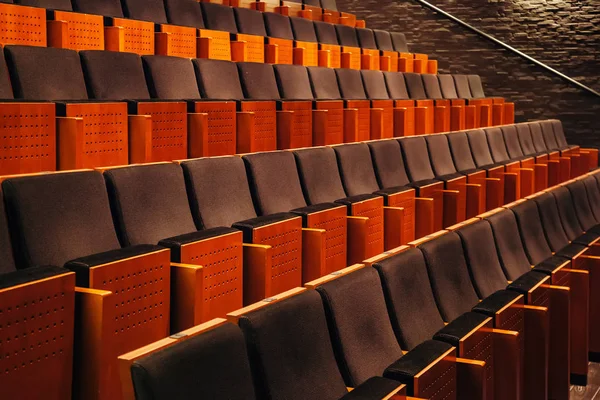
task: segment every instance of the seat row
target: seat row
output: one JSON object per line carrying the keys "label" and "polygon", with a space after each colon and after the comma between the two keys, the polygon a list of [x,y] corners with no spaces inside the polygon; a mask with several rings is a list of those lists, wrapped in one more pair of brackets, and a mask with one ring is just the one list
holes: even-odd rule
{"label": "seat row", "polygon": [[[476,202],[474,214],[487,210],[481,183],[468,183],[466,174],[435,175],[429,160],[446,155],[447,168],[456,168],[453,160],[491,160],[479,169],[474,165],[468,174],[480,174],[484,183],[495,187],[498,203],[490,202],[492,208],[521,197],[517,177],[530,169],[518,167],[526,158],[493,162],[489,148],[511,143],[521,149],[520,138],[526,143],[532,141],[532,131],[553,128],[547,139],[562,137],[558,120],[457,133],[285,151],[186,160],[181,162],[117,167],[103,170],[5,177],[1,185],[9,224],[0,236],[7,256],[4,271],[26,268],[13,274],[37,275],[43,265],[65,266],[52,287],[64,294],[46,299],[63,299],[66,285],[77,284],[75,375],[74,393],[83,398],[120,398],[116,361],[117,356],[186,328],[288,290],[413,240],[464,220],[473,198]],[[535,156],[562,170],[591,155],[575,146],[560,151],[539,153]],[[36,292],[28,293],[34,303],[14,297],[15,307],[7,306],[8,326],[18,330],[27,305],[48,306]],[[71,336],[61,333],[65,341],[58,341],[55,332],[70,328],[51,319],[64,317],[55,310],[34,319],[48,330],[51,346],[63,346]],[[15,376],[31,376],[26,366],[35,364],[33,355],[52,347],[21,349],[23,341],[15,340],[10,343],[24,368],[14,370]],[[62,347],[53,352],[61,363],[70,360],[70,349]],[[57,384],[53,375],[43,374],[48,381],[31,390]],[[55,373],[68,371],[70,364],[63,364]],[[503,180],[509,191],[496,191]],[[497,169],[499,178],[484,177]],[[65,308],[70,316],[73,299]],[[53,393],[65,393],[52,386]]]}
{"label": "seat row", "polygon": [[209,398],[225,394],[229,399],[278,398],[303,399],[311,396],[326,399],[353,398],[353,391],[348,394],[343,386],[352,387],[367,399],[383,399],[393,388],[380,391],[373,389],[366,395],[366,387],[387,384],[384,379],[396,381],[408,395],[434,399],[569,399],[569,382],[586,385],[588,357],[598,358],[597,321],[592,320],[600,304],[595,294],[600,214],[600,174],[593,172],[450,228],[329,275],[282,294],[228,314],[227,319],[216,319],[119,357],[125,398],[164,400],[174,393],[187,397],[204,396]]}
{"label": "seat row", "polygon": [[[265,13],[247,8],[236,8],[214,3],[199,3],[194,0],[127,0],[122,4],[115,0],[95,1],[48,0],[31,2],[20,0],[21,5],[1,4],[5,10],[0,16],[0,26],[5,26],[5,34],[0,39],[2,45],[12,44],[55,47],[77,50],[103,50],[133,52],[142,55],[158,54],[191,58],[203,58],[327,67],[430,73],[437,73],[437,61],[428,60],[427,55],[409,53],[405,35],[323,22],[271,13]],[[49,20],[46,21],[45,9],[49,9]]]}
{"label": "seat row", "polygon": [[[74,169],[199,157],[324,145],[470,128],[508,122],[511,103],[493,104],[494,99],[426,99],[424,81],[439,84],[437,76],[395,72],[367,71],[253,63],[235,63],[219,60],[137,55],[132,53],[101,51],[84,51],[26,46],[7,46],[2,50],[7,62],[0,58],[0,98],[7,100],[2,103],[2,174]],[[470,90],[466,76],[455,76],[458,90]],[[443,87],[455,87],[453,76],[439,76]],[[500,118],[494,121],[489,118],[493,110]]]}

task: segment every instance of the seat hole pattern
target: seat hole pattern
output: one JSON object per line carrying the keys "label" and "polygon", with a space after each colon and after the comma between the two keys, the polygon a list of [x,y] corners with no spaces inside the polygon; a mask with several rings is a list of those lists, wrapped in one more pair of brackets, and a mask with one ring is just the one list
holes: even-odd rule
{"label": "seat hole pattern", "polygon": [[[68,386],[66,392],[70,394],[70,384],[74,320],[75,282],[73,274],[65,274],[0,291],[0,382],[3,398],[31,398],[41,389],[66,394],[63,386]],[[31,385],[31,376],[36,376],[36,385]]]}
{"label": "seat hole pattern", "polygon": [[154,25],[152,22],[148,22],[117,18],[116,18],[114,20],[114,26],[121,26],[125,30],[124,37],[125,35],[124,51],[134,53],[141,55],[150,55],[154,54],[155,48]]}
{"label": "seat hole pattern", "polygon": [[208,152],[207,156],[215,156],[236,154],[236,102],[197,102],[195,105],[195,113],[208,113]]}
{"label": "seat hole pattern", "polygon": [[255,135],[254,152],[277,150],[276,106],[275,103],[270,101],[265,101],[261,102],[242,102],[242,110],[256,113],[255,114]]}
{"label": "seat hole pattern", "polygon": [[234,234],[223,235],[218,237],[182,246],[181,251],[181,262],[183,263],[203,266],[203,284],[201,296],[202,301],[201,320],[205,321],[222,316],[242,306],[243,259],[242,234],[239,232]]}
{"label": "seat hole pattern", "polygon": [[289,40],[277,38],[269,38],[269,43],[279,46],[277,52],[278,55],[277,64],[293,64],[293,41]]}
{"label": "seat hole pattern", "polygon": [[272,264],[270,276],[271,282],[271,293],[267,293],[267,296],[271,296],[301,285],[302,267],[302,225],[301,218],[294,218],[286,221],[255,229],[253,236],[253,244],[272,245]]}
{"label": "seat hole pattern", "polygon": [[47,44],[47,34],[46,13],[45,9],[39,8],[27,7],[10,4],[0,4],[0,45],[14,44],[45,47]]}
{"label": "seat hole pattern", "polygon": [[45,171],[52,171],[56,169],[56,139],[55,112],[53,104],[29,103],[0,103],[0,174],[6,174],[31,173]]}
{"label": "seat hole pattern", "polygon": [[187,108],[186,104],[181,102],[171,102],[169,103],[140,103],[138,106],[138,114],[152,115],[152,161],[157,162],[187,158]]}
{"label": "seat hole pattern", "polygon": [[211,38],[211,39],[208,57],[212,59],[226,60],[231,61],[231,57],[230,36],[229,32],[216,31],[212,30],[207,30],[201,29],[199,36],[205,38]]}
{"label": "seat hole pattern", "polygon": [[244,61],[251,62],[264,63],[264,38],[261,36],[252,35],[238,34],[237,37],[238,41],[246,41],[246,53],[247,59]]}
{"label": "seat hole pattern", "polygon": [[304,54],[304,62],[305,66],[318,66],[318,43],[306,42],[300,41],[296,43],[296,47],[300,47],[305,49]]}
{"label": "seat hole pattern", "polygon": [[197,56],[196,35],[196,29],[194,28],[185,27],[170,25],[161,25],[162,32],[170,34],[170,38],[169,55],[172,56],[188,58],[194,58]]}
{"label": "seat hole pattern", "polygon": [[75,50],[104,50],[104,34],[103,17],[98,15],[83,14],[59,11],[55,11],[55,19],[58,21],[66,21],[68,25],[68,48]]}
{"label": "seat hole pattern", "polygon": [[419,386],[423,388],[415,395],[433,400],[439,400],[452,399],[456,398],[455,387],[456,389],[456,364],[445,360],[440,360],[423,376],[419,378]]}
{"label": "seat hole pattern", "polygon": [[122,165],[128,163],[128,136],[127,107],[126,103],[101,103],[97,104],[67,104],[67,116],[83,118],[85,135],[83,168],[92,168],[101,166]]}
{"label": "seat hole pattern", "polygon": [[330,55],[329,56],[330,68],[340,68],[341,66],[341,47],[337,45],[320,44],[321,50],[329,50]]}

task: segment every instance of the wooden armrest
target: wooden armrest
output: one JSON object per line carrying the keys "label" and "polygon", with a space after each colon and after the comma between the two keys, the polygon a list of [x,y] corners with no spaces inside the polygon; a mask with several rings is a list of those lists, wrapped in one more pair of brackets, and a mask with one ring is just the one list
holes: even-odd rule
{"label": "wooden armrest", "polygon": [[455,393],[457,388],[457,369],[454,355],[456,350],[453,346],[414,376],[411,389],[414,396],[425,398],[434,398],[439,395],[443,398],[448,397]]}
{"label": "wooden armrest", "polygon": [[394,121],[394,137],[411,136],[415,134],[415,109],[412,107],[399,107],[393,109]]}
{"label": "wooden armrest", "polygon": [[389,250],[398,247],[407,242],[403,234],[405,211],[403,207],[392,207],[386,206],[384,209],[384,250]]}
{"label": "wooden armrest", "polygon": [[460,209],[460,191],[456,190],[442,190],[443,196],[443,216],[444,226],[448,226],[453,225],[460,222],[458,216],[460,213],[459,207]]}
{"label": "wooden armrest", "polygon": [[355,108],[345,108],[344,111],[344,143],[350,143],[358,141],[359,139],[358,118],[359,110]]}
{"label": "wooden armrest", "polygon": [[415,200],[415,215],[416,219],[415,228],[415,238],[420,238],[428,235],[434,232],[434,198],[424,198],[416,197]]}
{"label": "wooden armrest", "polygon": [[287,111],[279,110],[276,115],[277,123],[277,145],[278,149],[288,149],[292,148],[292,138],[295,134],[294,127],[294,111]]}
{"label": "wooden armrest", "polygon": [[348,244],[348,260],[349,264],[354,264],[368,258],[366,255],[367,249],[368,226],[369,218],[365,217],[347,216],[348,236],[347,240]]}
{"label": "wooden armrest", "polygon": [[318,278],[326,274],[327,273],[326,262],[326,229],[302,228],[302,261],[303,265],[302,270],[302,282],[303,284]]}
{"label": "wooden armrest", "polygon": [[481,400],[485,399],[486,391],[486,386],[485,369],[486,365],[485,361],[467,359],[463,358],[454,358],[457,370],[457,399],[466,399]]}
{"label": "wooden armrest", "polygon": [[128,115],[129,133],[129,159],[130,163],[146,163],[152,161],[152,117],[149,115]]}
{"label": "wooden armrest", "polygon": [[188,154],[190,158],[194,158],[205,157],[209,155],[208,150],[209,137],[208,122],[208,113],[187,113],[188,123]]}
{"label": "wooden armrest", "polygon": [[384,139],[384,110],[381,108],[370,108],[370,139]]}
{"label": "wooden armrest", "polygon": [[237,62],[243,62],[247,60],[247,49],[246,42],[244,41],[232,41],[230,42],[231,50],[231,55],[232,61]]}
{"label": "wooden armrest", "polygon": [[515,331],[496,329],[483,328],[482,331],[491,333],[492,335],[494,358],[494,391],[497,398],[519,398],[520,384],[520,375],[523,373],[522,369],[522,355],[519,346],[519,333]]}
{"label": "wooden armrest", "polygon": [[238,153],[245,153],[254,152],[255,134],[256,125],[255,118],[256,117],[254,112],[237,112],[236,116],[237,118],[236,130],[237,138],[237,149]]}
{"label": "wooden armrest", "polygon": [[471,184],[467,183],[466,186],[466,195],[467,199],[466,208],[466,219],[471,218],[481,213],[485,212],[485,187],[480,184]]}
{"label": "wooden armrest", "polygon": [[58,152],[60,156],[58,158],[58,168],[61,170],[71,170],[84,168],[84,148],[85,140],[84,123],[83,118],[77,117],[56,117],[56,131],[58,139]]}

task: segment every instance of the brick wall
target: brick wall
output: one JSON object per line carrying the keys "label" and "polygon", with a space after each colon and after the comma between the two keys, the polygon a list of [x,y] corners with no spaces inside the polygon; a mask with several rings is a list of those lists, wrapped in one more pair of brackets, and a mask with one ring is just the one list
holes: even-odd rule
{"label": "brick wall", "polygon": [[[399,31],[406,33],[413,52],[425,53],[439,60],[440,73],[477,73],[482,76],[488,95],[502,96],[516,103],[516,119],[520,121],[548,118],[562,119],[569,141],[586,146],[600,147],[600,138],[597,134],[600,117],[600,99],[564,81],[558,77],[451,21],[415,1],[407,0],[337,0],[338,9],[355,13],[366,20],[368,27]],[[456,16],[531,55],[540,57],[541,61],[549,63],[553,60],[552,66],[577,79],[570,71],[578,71],[579,77],[587,77],[585,83],[591,86],[598,86],[599,77],[598,26],[585,22],[578,28],[573,21],[595,21],[600,15],[599,8],[590,9],[592,3],[597,0],[574,1],[540,0],[518,1],[482,0],[430,0],[446,11],[456,11]],[[550,17],[532,7],[539,3],[551,4],[563,13],[571,12],[570,8],[576,8],[580,13],[576,17],[560,14],[560,23],[550,23]],[[568,39],[559,39],[563,29],[579,32],[584,30],[595,31],[595,39],[582,35],[574,35]],[[551,11],[557,15],[552,21],[559,21],[558,11]],[[545,33],[540,33],[535,30],[547,29]],[[584,43],[577,36],[586,37]],[[520,14],[517,9],[530,14]],[[534,55],[532,49],[540,49]],[[548,60],[541,59],[545,53]]]}

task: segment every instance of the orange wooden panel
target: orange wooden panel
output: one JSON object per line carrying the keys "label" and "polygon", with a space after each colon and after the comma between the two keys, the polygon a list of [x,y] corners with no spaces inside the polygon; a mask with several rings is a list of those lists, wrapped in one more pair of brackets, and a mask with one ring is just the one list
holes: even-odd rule
{"label": "orange wooden panel", "polygon": [[323,9],[320,7],[313,6],[307,5],[305,3],[304,8],[305,10],[313,12],[312,13],[312,19],[315,21],[321,21],[322,19]]}
{"label": "orange wooden panel", "polygon": [[[255,115],[254,142],[251,146],[252,150],[246,151],[243,149],[238,149],[238,152],[248,152],[269,151],[277,149],[277,131],[276,110],[276,106],[275,102],[267,101],[243,101],[241,104],[241,111],[253,112]],[[238,137],[238,144],[240,143],[240,139]]]}
{"label": "orange wooden panel", "polygon": [[[294,112],[292,120],[292,130],[288,141],[290,149],[296,148],[309,147],[313,146],[312,127],[312,102],[308,101],[282,101],[282,110]],[[280,144],[278,147],[282,148]]]}
{"label": "orange wooden panel", "polygon": [[189,27],[162,24],[160,27],[160,31],[169,35],[168,44],[166,51],[161,51],[159,52],[157,47],[156,54],[160,54],[179,57],[190,58],[196,58],[197,54],[197,45],[196,41],[197,33],[197,29]]}
{"label": "orange wooden panel", "polygon": [[453,358],[455,351],[452,347],[434,362],[425,368],[418,374],[414,377],[413,388],[413,395],[420,398],[433,399],[457,399],[457,365]]}
{"label": "orange wooden panel", "polygon": [[2,3],[0,6],[0,45],[14,44],[45,47],[47,44],[47,33],[46,10],[42,8],[38,8]]}
{"label": "orange wooden panel", "polygon": [[[273,250],[272,262],[270,271],[265,271],[265,292],[263,298],[273,296],[296,287],[301,286],[302,278],[302,223],[301,218],[294,218],[285,221],[257,228],[253,230],[253,237],[252,244],[270,245]],[[245,281],[246,284],[251,285],[252,281]]]}
{"label": "orange wooden panel", "polygon": [[467,199],[466,192],[466,186],[467,180],[465,176],[453,179],[445,183],[446,190],[455,190],[459,191],[458,200],[458,207],[457,214],[447,218],[448,216],[444,215],[445,226],[449,226],[464,221],[466,218],[466,203]]}
{"label": "orange wooden panel", "polygon": [[386,206],[395,207],[400,207],[404,208],[404,217],[403,232],[404,244],[413,241],[415,238],[415,209],[416,205],[415,196],[415,190],[411,189],[400,193],[389,195],[387,198],[387,202]]}
{"label": "orange wooden panel", "polygon": [[481,213],[486,211],[486,200],[487,190],[486,179],[487,175],[486,171],[482,170],[477,172],[472,173],[467,176],[467,184],[477,184],[481,185],[482,190],[482,194],[479,199],[479,204],[475,205],[477,206],[467,203],[467,214],[466,218],[471,218]]}
{"label": "orange wooden panel", "polygon": [[[286,1],[282,0],[281,2],[281,6],[289,7],[288,8],[288,15],[291,17],[302,17],[304,8],[303,9],[303,4],[300,2]],[[273,12],[277,12],[278,11],[274,8],[278,6],[273,6]],[[274,5],[275,4],[279,2],[275,0],[274,0],[272,0]],[[271,0],[267,0],[268,3]],[[266,7],[269,8],[269,6]]]}
{"label": "orange wooden panel", "polygon": [[[394,100],[372,100],[372,108],[383,108],[383,138],[390,138],[394,137]],[[378,139],[376,138],[370,138],[373,139]]]}
{"label": "orange wooden panel", "polygon": [[212,59],[216,59],[225,60],[231,61],[231,55],[230,36],[229,32],[212,30],[200,29],[199,32],[199,38],[210,38],[210,48],[208,54],[208,58]]}
{"label": "orange wooden panel", "polygon": [[348,13],[344,12],[341,12],[339,16],[344,19],[339,23],[354,27],[356,24],[356,16],[353,14]]}
{"label": "orange wooden panel", "polygon": [[0,175],[41,172],[42,171],[54,171],[56,167],[56,138],[55,105],[51,103],[0,103]]}
{"label": "orange wooden panel", "polygon": [[358,133],[359,141],[363,141],[370,140],[370,133],[371,129],[370,124],[370,118],[371,106],[369,100],[348,100],[346,104],[346,108],[353,108],[358,109]]}
{"label": "orange wooden panel", "polygon": [[204,101],[202,102],[196,102],[193,110],[197,113],[208,113],[208,151],[207,156],[231,155],[236,153],[236,101]]}
{"label": "orange wooden panel", "polygon": [[141,55],[152,55],[155,51],[155,46],[154,23],[150,22],[133,20],[122,18],[113,18],[113,26],[118,26],[123,28],[125,32],[124,51],[134,53]]}
{"label": "orange wooden panel", "polygon": [[[128,164],[128,116],[126,103],[80,103],[80,104],[66,104],[66,117],[72,117],[83,118],[84,130],[84,137],[75,139],[83,142],[81,148],[83,152],[81,156],[82,164],[77,168],[90,168]],[[75,156],[68,154],[63,154],[62,149],[58,159],[71,158]],[[70,140],[60,135],[59,144],[63,140]],[[59,147],[64,149],[72,146]]]}
{"label": "orange wooden panel", "polygon": [[117,361],[118,356],[165,337],[169,334],[170,288],[170,256],[168,250],[162,250],[89,269],[89,288],[112,292],[112,308],[107,309],[107,315],[95,316],[102,319],[101,324],[107,336],[103,338],[103,346],[96,360],[88,354],[81,354],[81,364],[74,369],[81,374],[94,372],[98,374],[98,380],[101,384],[102,391],[97,398],[121,399],[121,389]]}
{"label": "orange wooden panel", "polygon": [[84,14],[78,13],[59,11],[54,11],[54,19],[57,21],[63,21],[67,22],[67,31],[68,43],[64,43],[65,47],[75,50],[104,50],[104,32],[103,17],[99,15]]}
{"label": "orange wooden panel", "polygon": [[152,151],[151,162],[168,161],[187,158],[187,105],[183,102],[148,102],[150,103],[139,102],[137,108],[138,115],[150,115],[152,118]]}
{"label": "orange wooden panel", "polygon": [[384,252],[384,237],[383,214],[383,197],[378,197],[376,198],[367,200],[352,204],[350,207],[350,215],[369,218],[367,225],[368,232],[367,235],[366,251],[365,258],[369,258]]}
{"label": "orange wooden panel", "polygon": [[313,139],[313,145],[319,146],[343,143],[344,131],[343,123],[344,115],[344,106],[343,101],[332,100],[330,101],[315,101],[315,109],[320,110],[327,110],[327,130],[325,135],[321,138],[315,135]]}
{"label": "orange wooden panel", "polygon": [[[362,53],[366,55],[370,55],[370,64],[367,69],[372,70],[380,70],[380,51],[376,49],[366,49],[362,48]],[[362,69],[365,69],[364,65]]]}
{"label": "orange wooden panel", "polygon": [[71,398],[75,293],[75,276],[72,272],[0,290],[0,385],[3,399],[46,399],[59,400]]}
{"label": "orange wooden panel", "polygon": [[[339,45],[319,44],[321,50],[329,51],[329,68],[341,68],[341,48]],[[359,65],[360,63],[360,56],[359,58]]]}
{"label": "orange wooden panel", "polygon": [[275,38],[268,38],[268,43],[273,44],[278,46],[277,54],[278,56],[277,60],[277,64],[293,64],[293,41],[285,39]]}
{"label": "orange wooden panel", "polygon": [[[259,2],[264,4],[264,9],[263,9],[259,11],[268,12],[277,12],[276,8],[280,7],[280,0],[259,0],[261,1]],[[245,1],[241,0],[240,1],[240,6]],[[250,7],[252,8],[256,7],[254,6],[255,7]]]}
{"label": "orange wooden panel", "polygon": [[[477,360],[486,362],[485,370],[485,374],[487,382],[486,390],[487,394],[486,398],[490,399],[494,398],[494,364],[493,339],[491,331],[480,329],[476,329],[462,339],[459,344],[459,357]],[[490,329],[493,327],[493,322],[490,318],[487,323],[483,324],[485,328]]]}
{"label": "orange wooden panel", "polygon": [[320,212],[309,214],[306,219],[306,228],[323,229],[326,231],[326,262],[326,272],[329,273],[345,268],[347,265],[347,211],[345,206]]}
{"label": "orange wooden panel", "polygon": [[[361,49],[357,47],[343,46],[341,48],[341,53],[349,54],[349,64],[346,68],[354,69],[359,71],[361,68]],[[342,67],[346,67],[343,64]]]}
{"label": "orange wooden panel", "polygon": [[389,51],[383,51],[383,57],[389,57],[390,59],[390,71],[395,72],[399,71],[398,70],[399,56],[397,52]]}
{"label": "orange wooden panel", "polygon": [[264,63],[264,37],[255,35],[237,34],[237,40],[246,42],[246,48],[245,55],[247,58],[243,61],[262,63]]}
{"label": "orange wooden panel", "polygon": [[[520,297],[511,303],[511,306],[507,307],[496,313],[494,320],[494,328],[513,331],[515,331],[519,333],[517,340],[518,351],[520,355],[521,363],[524,361],[525,353],[525,316],[524,309],[517,305],[524,305],[524,298]],[[522,393],[523,392],[525,391],[525,383],[524,378],[525,374],[521,372],[520,376],[521,380],[520,384]],[[521,364],[520,368],[523,372],[523,365]]]}
{"label": "orange wooden panel", "polygon": [[434,199],[434,231],[438,231],[443,229],[443,182],[439,182],[419,188],[419,192],[418,193],[419,197],[430,198]]}
{"label": "orange wooden panel", "polygon": [[318,66],[318,51],[319,47],[318,43],[298,41],[295,42],[295,47],[304,49],[304,60],[303,66]]}
{"label": "orange wooden panel", "polygon": [[243,271],[243,265],[242,232],[238,232],[231,234],[224,235],[181,246],[180,262],[203,266],[201,290],[196,297],[197,308],[192,326],[209,320],[213,318],[222,317],[228,313],[242,307]]}

